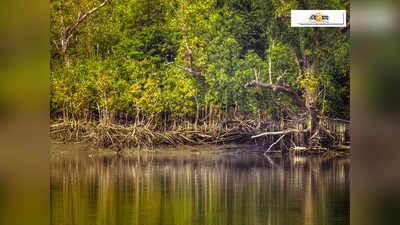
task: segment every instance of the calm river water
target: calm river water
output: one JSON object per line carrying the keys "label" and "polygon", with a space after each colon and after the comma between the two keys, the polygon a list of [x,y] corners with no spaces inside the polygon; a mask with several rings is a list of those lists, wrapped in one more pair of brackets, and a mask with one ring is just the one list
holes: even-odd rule
{"label": "calm river water", "polygon": [[51,195],[51,224],[56,225],[264,225],[301,225],[305,224],[328,225],[336,225],[349,224],[349,158],[337,158],[317,156],[309,156],[305,157],[277,154],[265,157],[256,150],[247,148],[218,151],[179,151],[159,153],[126,154],[118,155],[110,153],[100,154],[89,153],[67,145],[60,145],[53,148],[51,155],[50,175]]}

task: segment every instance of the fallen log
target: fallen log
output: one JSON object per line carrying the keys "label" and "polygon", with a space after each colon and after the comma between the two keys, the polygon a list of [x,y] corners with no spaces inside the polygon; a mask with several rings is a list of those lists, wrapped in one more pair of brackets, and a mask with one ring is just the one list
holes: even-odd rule
{"label": "fallen log", "polygon": [[336,150],[338,150],[347,151],[351,149],[351,147],[346,145],[339,144],[337,145],[333,145],[332,147]]}
{"label": "fallen log", "polygon": [[290,129],[281,131],[266,132],[256,135],[250,137],[252,138],[256,138],[258,137],[272,135],[270,136],[277,135],[282,135],[286,134],[293,133],[308,132],[309,130],[310,129],[303,130],[293,129]]}

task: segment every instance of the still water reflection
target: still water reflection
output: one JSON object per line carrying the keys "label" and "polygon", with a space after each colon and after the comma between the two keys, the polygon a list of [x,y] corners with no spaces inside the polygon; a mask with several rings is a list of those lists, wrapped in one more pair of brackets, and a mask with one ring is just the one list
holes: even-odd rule
{"label": "still water reflection", "polygon": [[55,225],[118,225],[130,224],[145,225],[262,225],[293,225],[308,224],[331,225],[349,224],[349,158],[330,158],[318,156],[299,157],[279,154],[266,158],[261,154],[226,154],[222,153],[196,154],[187,153],[183,154],[169,153],[164,154],[124,155],[96,155],[71,153],[51,154],[51,223]]}

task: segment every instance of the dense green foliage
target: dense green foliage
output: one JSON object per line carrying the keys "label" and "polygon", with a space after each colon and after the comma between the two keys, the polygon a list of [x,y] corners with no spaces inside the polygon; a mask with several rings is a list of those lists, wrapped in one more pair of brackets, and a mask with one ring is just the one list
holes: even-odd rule
{"label": "dense green foliage", "polygon": [[[210,0],[111,0],[108,4],[91,15],[77,27],[72,36],[68,50],[65,54],[69,57],[69,66],[64,62],[60,44],[60,36],[67,27],[72,25],[79,15],[102,3],[102,0],[51,0],[51,26],[50,31],[51,65],[51,99],[50,103],[52,118],[63,116],[79,119],[98,118],[104,116],[133,118],[137,116],[151,117],[157,120],[183,118],[192,119],[203,112],[215,111],[219,115],[225,116],[237,110],[250,116],[257,116],[261,114],[268,118],[287,116],[285,109],[297,110],[290,98],[280,93],[274,93],[267,89],[244,87],[246,83],[254,79],[254,69],[260,72],[260,81],[269,82],[269,66],[271,66],[271,76],[274,83],[279,75],[285,74],[279,82],[289,86],[302,95],[306,86],[311,87],[311,91],[318,92],[318,108],[320,112],[333,117],[349,118],[349,34],[336,34],[339,28],[290,28],[290,20],[281,16],[290,14],[290,9],[301,9],[301,1],[285,0],[234,0],[230,1]],[[304,1],[308,8],[329,9],[349,9],[349,0]],[[295,57],[301,54],[309,58],[315,57],[319,60],[312,75],[304,77],[304,71],[296,65]],[[193,69],[200,72],[202,76],[196,76],[168,63],[172,62],[189,68],[191,64]],[[278,98],[283,104],[278,106],[273,101]],[[304,59],[300,59],[300,65],[304,68],[306,63]],[[320,38],[319,43],[315,43],[316,31]],[[328,41],[335,36],[334,42]],[[193,53],[189,53],[188,46]]]}

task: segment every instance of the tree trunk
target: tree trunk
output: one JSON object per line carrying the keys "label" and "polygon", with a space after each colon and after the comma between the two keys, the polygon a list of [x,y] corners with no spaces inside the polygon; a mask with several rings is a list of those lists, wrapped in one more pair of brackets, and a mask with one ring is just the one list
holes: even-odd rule
{"label": "tree trunk", "polygon": [[[256,80],[246,83],[245,87],[254,87],[256,86],[270,89],[275,92],[280,92],[284,93],[288,96],[290,96],[295,104],[299,106],[301,112],[305,112],[306,114],[307,123],[308,139],[307,137],[309,147],[315,146],[319,140],[314,138],[319,135],[314,135],[318,130],[318,111],[317,107],[318,93],[317,94],[318,87],[309,82],[305,85],[304,91],[302,97],[298,95],[296,91],[287,86],[281,85],[268,84],[260,82],[256,78]],[[311,80],[312,76],[312,72],[308,72],[305,77]],[[276,103],[279,105],[278,99],[275,99]]]}
{"label": "tree trunk", "polygon": [[307,126],[309,130],[309,134],[308,143],[309,147],[316,146],[314,145],[318,144],[314,138],[315,138],[314,133],[315,135],[317,131],[318,133],[318,113],[316,109],[311,109],[307,111]]}
{"label": "tree trunk", "polygon": [[[308,139],[308,143],[310,147],[316,144],[312,139],[313,135],[317,132],[318,132],[318,111],[317,107],[318,93],[317,94],[318,87],[315,85],[309,84],[312,82],[307,82],[305,86],[304,94],[305,102],[307,117],[307,127],[309,130],[310,134],[310,138]],[[311,80],[312,76],[312,72],[308,72],[307,74],[306,72],[306,79],[307,79]]]}

